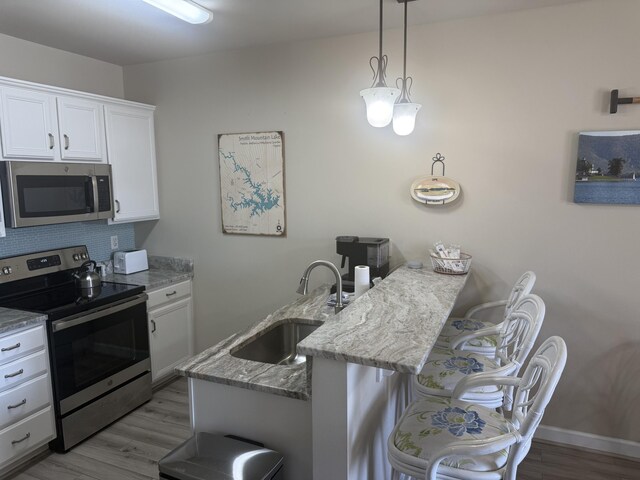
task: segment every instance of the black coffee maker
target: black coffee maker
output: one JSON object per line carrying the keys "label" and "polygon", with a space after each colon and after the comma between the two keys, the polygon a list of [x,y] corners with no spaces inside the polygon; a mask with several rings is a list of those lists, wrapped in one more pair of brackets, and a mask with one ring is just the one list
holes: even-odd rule
{"label": "black coffee maker", "polygon": [[359,265],[365,265],[370,267],[370,279],[378,277],[384,278],[389,273],[389,239],[385,238],[346,236],[338,236],[336,239],[336,250],[339,255],[342,255],[341,268],[344,268],[346,259],[348,258],[348,273],[342,275],[343,283],[343,290],[347,292],[354,292],[355,267]]}

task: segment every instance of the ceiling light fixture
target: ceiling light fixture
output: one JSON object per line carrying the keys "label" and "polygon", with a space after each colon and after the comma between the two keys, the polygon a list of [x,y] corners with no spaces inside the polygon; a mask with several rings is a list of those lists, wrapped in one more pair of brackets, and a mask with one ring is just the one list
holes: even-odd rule
{"label": "ceiling light fixture", "polygon": [[213,16],[212,12],[197,4],[189,0],[142,0],[146,3],[164,11],[182,20],[192,24],[204,24],[210,22]]}
{"label": "ceiling light fixture", "polygon": [[[398,88],[388,87],[385,80],[387,61],[387,56],[382,54],[383,38],[383,0],[380,0],[379,39],[379,57],[374,56],[370,58],[370,66],[374,74],[372,87],[361,91],[360,94],[365,101],[367,110],[367,119],[370,125],[377,127],[385,127],[391,122],[393,115],[395,101],[401,91]],[[377,67],[374,67],[374,62],[377,62]]]}
{"label": "ceiling light fixture", "polygon": [[403,136],[408,135],[414,131],[417,112],[421,109],[421,104],[411,102],[410,97],[410,91],[413,81],[412,77],[407,77],[406,72],[407,46],[407,3],[414,0],[398,0],[399,3],[404,3],[404,49],[403,72],[403,77],[397,79],[396,83],[401,89],[400,97],[394,107],[393,114],[393,129],[396,134]]}

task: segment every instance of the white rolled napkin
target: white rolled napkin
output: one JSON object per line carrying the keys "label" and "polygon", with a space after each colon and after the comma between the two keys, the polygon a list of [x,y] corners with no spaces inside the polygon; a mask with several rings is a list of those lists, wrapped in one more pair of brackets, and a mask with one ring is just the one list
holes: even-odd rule
{"label": "white rolled napkin", "polygon": [[367,291],[370,287],[370,271],[369,266],[364,266],[360,265],[355,267],[354,271],[355,283],[355,297],[356,299]]}

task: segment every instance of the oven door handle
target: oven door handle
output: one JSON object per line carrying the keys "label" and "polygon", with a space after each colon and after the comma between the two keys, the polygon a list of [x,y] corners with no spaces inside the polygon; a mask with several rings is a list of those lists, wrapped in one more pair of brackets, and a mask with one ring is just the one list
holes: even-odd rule
{"label": "oven door handle", "polygon": [[127,300],[121,303],[90,313],[82,313],[67,319],[63,319],[52,322],[52,328],[53,332],[57,332],[69,328],[86,323],[111,314],[116,313],[142,303],[145,303],[148,297],[146,293],[143,293],[132,298],[134,300]]}

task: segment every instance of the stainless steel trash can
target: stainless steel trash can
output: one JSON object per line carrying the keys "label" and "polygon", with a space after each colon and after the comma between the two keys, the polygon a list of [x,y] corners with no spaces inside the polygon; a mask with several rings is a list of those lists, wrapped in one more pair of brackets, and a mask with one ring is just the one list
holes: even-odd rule
{"label": "stainless steel trash can", "polygon": [[231,436],[215,435],[201,431],[183,443],[168,454],[159,463],[159,475],[161,479],[182,480],[283,480],[283,454],[265,448],[259,443]]}

